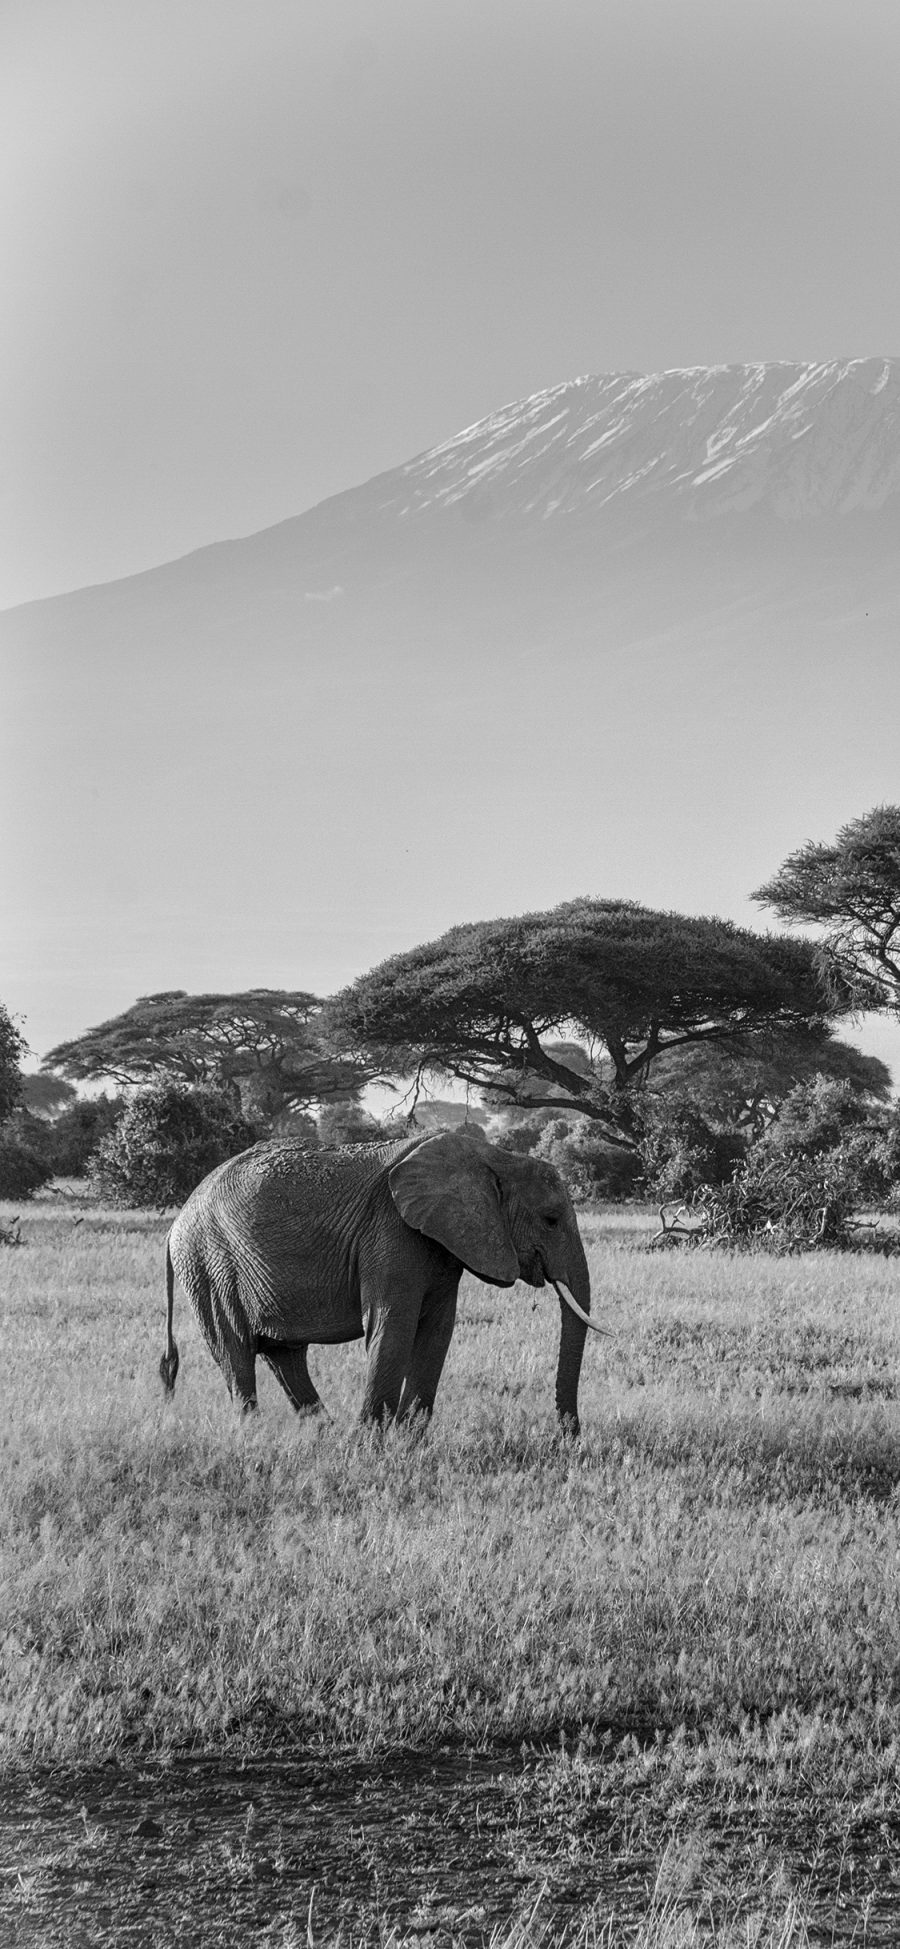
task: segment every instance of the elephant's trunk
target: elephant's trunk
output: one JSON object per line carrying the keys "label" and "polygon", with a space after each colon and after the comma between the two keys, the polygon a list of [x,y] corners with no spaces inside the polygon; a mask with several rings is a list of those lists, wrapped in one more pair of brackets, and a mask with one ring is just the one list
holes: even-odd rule
{"label": "elephant's trunk", "polygon": [[[590,1319],[590,1282],[586,1259],[579,1240],[578,1256],[573,1265],[572,1281],[558,1281],[551,1273],[550,1281],[556,1289],[560,1302],[561,1330],[556,1382],[556,1407],[559,1419],[568,1433],[579,1433],[578,1389],[582,1360],[588,1329],[603,1332]],[[570,1283],[575,1292],[569,1290]]]}

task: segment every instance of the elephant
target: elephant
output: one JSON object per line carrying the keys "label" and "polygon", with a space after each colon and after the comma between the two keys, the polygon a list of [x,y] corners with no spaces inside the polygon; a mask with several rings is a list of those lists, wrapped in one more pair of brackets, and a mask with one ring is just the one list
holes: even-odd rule
{"label": "elephant", "polygon": [[465,1268],[487,1283],[509,1287],[519,1279],[538,1289],[549,1281],[560,1299],[561,1331],[556,1378],[556,1410],[565,1430],[578,1433],[578,1384],[587,1330],[603,1331],[590,1317],[590,1276],[571,1200],[559,1173],[548,1163],[491,1145],[476,1124],[456,1129],[385,1142],[313,1150],[289,1136],[260,1142],[214,1169],[191,1194],[170,1230],[166,1244],[167,1342],[159,1369],[167,1395],[174,1389],[179,1357],[172,1330],[175,1279],[187,1291],[205,1339],[242,1413],[256,1409],[256,1357],[262,1355],[297,1410],[316,1410],[322,1405],[307,1369],[308,1346],[365,1338],[368,1370],[361,1418],[374,1423],[431,1414],[454,1327],[458,1285]]}

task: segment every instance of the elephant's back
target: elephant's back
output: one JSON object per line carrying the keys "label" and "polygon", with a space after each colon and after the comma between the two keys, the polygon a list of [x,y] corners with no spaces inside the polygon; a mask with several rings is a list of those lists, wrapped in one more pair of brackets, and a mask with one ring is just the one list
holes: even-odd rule
{"label": "elephant's back", "polygon": [[218,1208],[230,1208],[252,1232],[269,1239],[285,1234],[294,1219],[304,1230],[328,1231],[333,1224],[367,1203],[386,1180],[388,1171],[399,1155],[409,1147],[408,1142],[352,1145],[312,1149],[292,1140],[276,1139],[261,1143],[232,1162],[238,1167],[232,1174],[225,1168],[212,1190]]}
{"label": "elephant's back", "polygon": [[[356,1281],[357,1242],[374,1218],[381,1198],[394,1210],[387,1183],[387,1172],[409,1143],[310,1150],[291,1140],[275,1139],[252,1147],[218,1167],[191,1194],[169,1234],[174,1272],[201,1310],[210,1291],[242,1311],[255,1332],[274,1339],[296,1339],[298,1318],[303,1320],[302,1339],[353,1337],[362,1330]],[[342,1295],[342,1308],[336,1313],[335,1293]]]}
{"label": "elephant's back", "polygon": [[325,1210],[365,1189],[386,1175],[401,1156],[424,1141],[419,1135],[389,1144],[339,1144],[318,1151],[290,1136],[273,1136],[249,1147],[211,1170],[184,1202],[170,1231],[187,1235],[199,1221],[221,1214],[268,1212],[290,1206],[310,1211]]}

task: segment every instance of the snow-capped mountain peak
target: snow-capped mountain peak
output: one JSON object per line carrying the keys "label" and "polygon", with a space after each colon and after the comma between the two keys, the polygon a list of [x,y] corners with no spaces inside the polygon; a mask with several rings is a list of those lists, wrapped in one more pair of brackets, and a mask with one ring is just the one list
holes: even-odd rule
{"label": "snow-capped mountain peak", "polygon": [[646,376],[632,372],[579,378],[504,407],[385,477],[383,507],[404,516],[459,503],[459,512],[475,521],[488,512],[549,515],[634,497],[677,496],[686,519],[700,519],[761,504],[783,520],[880,507],[900,491],[900,359],[873,358],[821,363],[692,367]]}

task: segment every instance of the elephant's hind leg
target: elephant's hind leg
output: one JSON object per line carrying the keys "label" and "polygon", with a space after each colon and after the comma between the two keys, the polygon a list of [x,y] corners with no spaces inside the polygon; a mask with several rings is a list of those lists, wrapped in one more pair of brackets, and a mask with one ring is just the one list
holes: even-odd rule
{"label": "elephant's hind leg", "polygon": [[249,1334],[236,1333],[232,1330],[220,1335],[221,1350],[217,1357],[228,1384],[232,1399],[243,1415],[255,1412],[257,1408],[255,1350]]}
{"label": "elephant's hind leg", "polygon": [[322,1405],[309,1374],[307,1364],[307,1343],[290,1346],[278,1346],[260,1341],[259,1352],[270,1367],[297,1411],[317,1411]]}
{"label": "elephant's hind leg", "polygon": [[236,1285],[221,1278],[214,1282],[203,1269],[194,1268],[189,1289],[199,1324],[212,1354],[226,1380],[232,1399],[244,1415],[257,1408],[255,1356],[255,1343],[237,1298]]}

